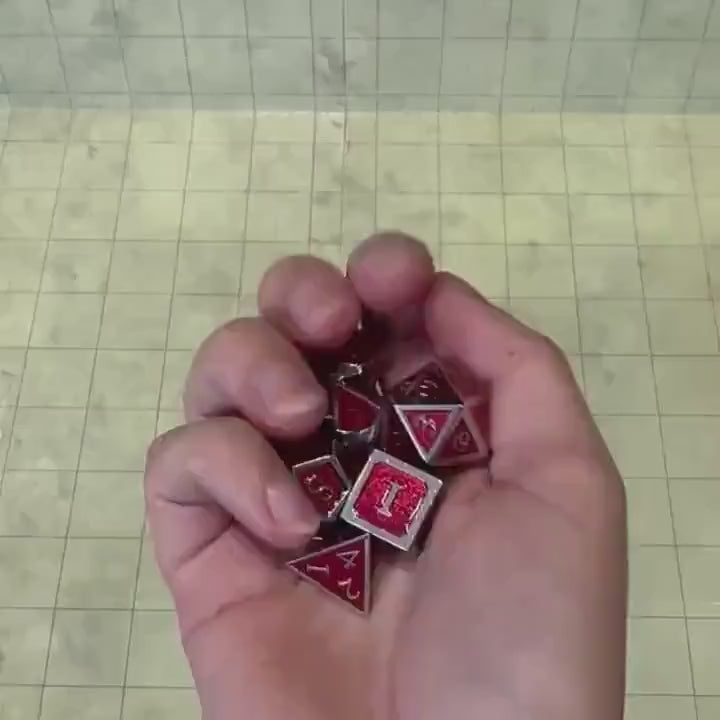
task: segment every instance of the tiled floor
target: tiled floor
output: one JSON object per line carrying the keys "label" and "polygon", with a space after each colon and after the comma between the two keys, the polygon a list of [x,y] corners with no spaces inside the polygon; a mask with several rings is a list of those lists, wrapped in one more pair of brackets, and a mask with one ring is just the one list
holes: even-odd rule
{"label": "tiled floor", "polygon": [[193,349],[209,329],[236,313],[251,313],[262,270],[283,254],[307,250],[340,263],[356,241],[379,227],[400,227],[427,240],[441,265],[466,277],[523,319],[553,336],[569,354],[628,485],[632,578],[628,691],[629,720],[719,720],[720,711],[720,117],[545,115],[416,114],[282,115],[147,113],[132,117],[119,112],[16,112],[0,118],[0,675],[0,719],[7,720],[198,718],[189,675],[179,649],[169,599],[155,571],[143,528],[141,481],[144,448],[153,434],[178,422],[178,392]]}

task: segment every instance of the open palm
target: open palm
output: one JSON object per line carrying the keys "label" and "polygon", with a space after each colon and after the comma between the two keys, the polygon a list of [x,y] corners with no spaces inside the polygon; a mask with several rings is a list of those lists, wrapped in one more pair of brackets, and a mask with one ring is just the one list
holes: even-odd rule
{"label": "open palm", "polygon": [[[269,271],[261,288],[263,319],[235,321],[211,336],[197,355],[185,395],[189,424],[157,439],[147,457],[147,507],[161,569],[173,592],[184,642],[207,720],[247,717],[256,720],[404,720],[488,718],[495,720],[605,720],[622,717],[626,567],[624,502],[621,482],[563,358],[551,344],[489,304],[456,277],[435,273],[425,249],[405,237],[368,240],[351,258],[347,279],[331,267],[311,258],[290,258]],[[419,557],[403,556],[381,564],[373,576],[373,612],[360,618],[282,569],[281,554],[301,545],[315,529],[318,519],[263,436],[300,437],[317,425],[325,411],[326,398],[290,341],[319,346],[339,345],[357,325],[361,303],[392,318],[398,335],[423,334],[440,357],[448,358],[491,387],[491,443],[494,453],[489,470],[468,470],[455,478],[437,515],[425,550]]]}

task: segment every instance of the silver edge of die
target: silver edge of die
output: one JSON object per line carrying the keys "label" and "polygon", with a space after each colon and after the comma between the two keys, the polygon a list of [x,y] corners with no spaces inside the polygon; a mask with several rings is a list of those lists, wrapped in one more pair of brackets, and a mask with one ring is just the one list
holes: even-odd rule
{"label": "silver edge of die", "polygon": [[296,474],[296,470],[311,468],[329,462],[336,472],[344,487],[344,489],[334,509],[329,515],[321,517],[321,522],[328,522],[336,520],[347,498],[350,486],[349,480],[342,466],[338,460],[334,455],[330,454],[311,459],[297,464],[292,467],[293,478],[303,487],[303,491],[307,494],[307,491]]}
{"label": "silver edge of die", "polygon": [[342,389],[360,399],[375,408],[377,414],[375,423],[368,427],[358,431],[351,431],[340,428],[338,420],[339,414],[339,400],[336,393],[333,393],[332,410],[332,418],[335,423],[335,429],[336,433],[344,437],[355,437],[363,440],[367,442],[372,442],[376,437],[379,429],[380,419],[382,408],[380,404],[367,397],[362,393],[342,384]]}
{"label": "silver edge of die", "polygon": [[[376,449],[370,455],[362,471],[345,501],[341,514],[342,519],[354,526],[369,533],[395,547],[401,550],[407,551],[411,548],[424,519],[434,503],[437,496],[443,485],[440,479],[386,453]],[[389,465],[404,473],[408,474],[423,480],[426,484],[428,491],[404,536],[399,537],[390,533],[359,517],[356,513],[353,506],[365,485],[374,466],[379,463]]]}
{"label": "silver edge of die", "polygon": [[[350,605],[353,610],[362,615],[367,615],[370,611],[372,602],[371,591],[371,582],[372,564],[371,551],[372,547],[370,534],[366,533],[350,539],[294,559],[286,563],[287,568],[304,581],[316,587],[323,593],[332,597],[336,602],[341,603],[345,606]],[[365,606],[363,610],[359,610],[352,602],[343,600],[337,596],[311,577],[301,572],[292,564],[301,561],[306,561],[325,554],[330,551],[337,551],[345,546],[358,541],[358,539],[362,539],[365,552],[364,585],[363,589],[365,601]]]}
{"label": "silver edge of die", "polygon": [[[413,445],[420,456],[426,463],[431,464],[434,456],[438,451],[457,423],[459,415],[463,413],[463,406],[458,404],[445,404],[439,405],[429,404],[419,405],[397,404],[393,408],[404,427]],[[404,413],[408,411],[425,411],[429,412],[446,411],[450,411],[450,416],[446,425],[438,435],[429,451],[425,449],[416,441],[415,432],[405,414]]]}

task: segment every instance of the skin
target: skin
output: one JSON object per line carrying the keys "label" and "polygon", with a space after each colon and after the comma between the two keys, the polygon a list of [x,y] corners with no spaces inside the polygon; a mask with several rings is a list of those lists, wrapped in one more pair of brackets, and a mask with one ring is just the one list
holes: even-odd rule
{"label": "skin", "polygon": [[[159,566],[174,595],[185,650],[190,661],[206,720],[234,720],[240,716],[261,720],[469,720],[608,720],[623,717],[627,565],[623,484],[562,355],[551,342],[517,322],[456,277],[436,272],[423,245],[403,236],[371,237],[351,256],[346,277],[325,262],[305,256],[283,260],[268,271],[260,290],[261,318],[235,320],[214,333],[200,348],[189,376],[185,398],[187,424],[158,438],[149,449],[146,476],[147,509]],[[344,341],[356,325],[362,304],[391,318],[397,338],[421,338],[438,355],[490,387],[492,460],[489,468],[458,474],[436,517],[424,553],[381,565],[374,578],[372,614],[363,618],[295,578],[279,560],[311,536],[319,520],[264,437],[302,437],[319,424],[328,401],[290,340],[328,348]]]}

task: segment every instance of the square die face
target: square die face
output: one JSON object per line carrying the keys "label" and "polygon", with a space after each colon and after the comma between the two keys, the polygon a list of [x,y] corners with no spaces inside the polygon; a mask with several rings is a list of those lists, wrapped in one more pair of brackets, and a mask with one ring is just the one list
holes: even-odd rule
{"label": "square die face", "polygon": [[409,550],[443,484],[440,480],[376,449],[371,455],[366,466],[358,479],[342,511],[342,517],[348,522],[403,550]]}
{"label": "square die face", "polygon": [[348,492],[348,486],[345,474],[337,459],[331,456],[325,456],[293,466],[293,474],[302,487],[307,496],[323,520],[331,520],[336,517]]}

